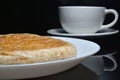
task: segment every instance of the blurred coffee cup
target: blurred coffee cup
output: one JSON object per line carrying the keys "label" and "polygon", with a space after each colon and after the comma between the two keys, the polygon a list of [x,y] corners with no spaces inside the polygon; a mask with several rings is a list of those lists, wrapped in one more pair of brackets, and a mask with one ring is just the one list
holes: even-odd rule
{"label": "blurred coffee cup", "polygon": [[[60,22],[64,30],[68,32],[68,33],[83,34],[87,34],[94,33],[102,29],[109,28],[113,26],[114,26],[118,19],[118,12],[116,10],[112,9],[106,9],[105,7],[93,6],[59,6],[59,16]],[[112,13],[114,15],[114,19],[111,23],[104,25],[103,24],[104,20],[106,15],[110,13]]]}

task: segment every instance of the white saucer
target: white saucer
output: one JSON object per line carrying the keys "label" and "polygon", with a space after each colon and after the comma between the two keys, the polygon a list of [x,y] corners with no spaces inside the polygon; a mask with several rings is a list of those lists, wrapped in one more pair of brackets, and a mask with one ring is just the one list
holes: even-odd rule
{"label": "white saucer", "polygon": [[57,28],[55,29],[51,29],[46,32],[53,35],[65,36],[78,37],[94,37],[105,36],[112,35],[120,32],[119,31],[119,30],[114,29],[110,28],[101,30],[96,33],[90,34],[72,34],[65,32],[66,31],[61,28]]}

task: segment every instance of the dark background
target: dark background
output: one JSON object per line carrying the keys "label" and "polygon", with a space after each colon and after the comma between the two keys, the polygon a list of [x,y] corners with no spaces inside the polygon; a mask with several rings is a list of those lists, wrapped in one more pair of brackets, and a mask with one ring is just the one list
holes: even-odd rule
{"label": "dark background", "polygon": [[[120,5],[118,1],[119,0],[3,0],[3,2],[0,2],[1,3],[0,12],[0,21],[1,19],[0,26],[1,27],[0,32],[1,34],[10,33],[22,32],[37,33],[43,35],[41,34],[46,34],[46,30],[53,28],[61,27],[60,22],[59,24],[58,11],[58,6],[62,5],[67,6],[99,6],[103,6],[109,8],[111,8],[116,9],[120,14]],[[106,18],[105,23],[109,23],[114,18],[113,15],[107,15]],[[115,26],[113,27],[118,29],[120,25],[120,19]]]}

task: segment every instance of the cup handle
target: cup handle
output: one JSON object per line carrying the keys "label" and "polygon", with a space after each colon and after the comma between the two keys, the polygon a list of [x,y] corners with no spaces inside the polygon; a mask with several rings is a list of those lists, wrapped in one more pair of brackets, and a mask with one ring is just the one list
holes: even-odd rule
{"label": "cup handle", "polygon": [[105,55],[103,56],[109,59],[113,62],[113,66],[105,66],[104,71],[114,71],[117,67],[118,65],[116,61],[114,56],[110,55]]}
{"label": "cup handle", "polygon": [[110,13],[114,14],[115,18],[114,19],[111,23],[105,25],[101,25],[103,26],[99,29],[101,30],[102,29],[109,28],[115,25],[115,24],[118,20],[118,18],[119,16],[117,11],[113,9],[106,9],[105,11],[105,15]]}

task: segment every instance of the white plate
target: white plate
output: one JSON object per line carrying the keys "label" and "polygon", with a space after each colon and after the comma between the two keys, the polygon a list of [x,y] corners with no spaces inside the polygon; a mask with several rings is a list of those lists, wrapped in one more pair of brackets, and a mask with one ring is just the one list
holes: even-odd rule
{"label": "white plate", "polygon": [[58,29],[51,29],[46,32],[53,35],[65,36],[78,37],[93,37],[106,36],[115,34],[119,32],[120,31],[115,29],[109,28],[101,30],[96,33],[90,34],[72,34],[65,32],[66,31],[61,28],[56,28]]}
{"label": "white plate", "polygon": [[9,65],[0,65],[0,79],[20,79],[29,78],[40,77],[49,75],[64,71],[65,70],[69,69],[75,66],[80,63],[82,59],[86,59],[85,58],[94,54],[100,50],[100,46],[97,44],[93,42],[85,40],[79,39],[70,38],[60,37],[52,37],[54,38],[61,39],[65,41],[67,41],[75,45],[77,49],[77,56],[75,57],[63,60],[60,60],[48,62],[38,63],[29,64],[25,64]]}

